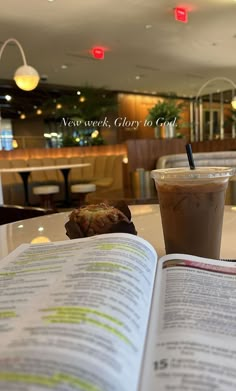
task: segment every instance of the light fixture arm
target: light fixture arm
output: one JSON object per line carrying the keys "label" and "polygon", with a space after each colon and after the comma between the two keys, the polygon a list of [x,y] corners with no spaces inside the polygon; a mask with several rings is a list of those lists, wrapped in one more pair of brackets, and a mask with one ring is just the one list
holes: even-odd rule
{"label": "light fixture arm", "polygon": [[6,40],[1,47],[0,52],[0,61],[2,56],[2,55],[5,48],[8,44],[8,43],[13,42],[16,44],[20,51],[23,61],[24,65],[27,65],[26,58],[22,47],[20,43],[14,38],[10,38]]}
{"label": "light fixture arm", "polygon": [[236,89],[236,84],[230,79],[226,77],[216,77],[211,79],[210,79],[203,84],[198,91],[196,96],[195,99],[197,101],[202,92],[205,88],[209,84],[212,82],[220,80],[223,80],[229,82],[234,89]]}

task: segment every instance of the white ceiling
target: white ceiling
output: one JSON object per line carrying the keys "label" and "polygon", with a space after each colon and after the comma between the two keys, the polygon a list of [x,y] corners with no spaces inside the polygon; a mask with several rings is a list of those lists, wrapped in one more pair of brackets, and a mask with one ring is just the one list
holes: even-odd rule
{"label": "white ceiling", "polygon": [[[28,64],[34,66],[41,75],[47,75],[47,83],[54,84],[76,86],[88,85],[116,90],[152,93],[176,93],[182,96],[196,95],[202,84],[210,78],[221,76],[227,77],[236,82],[236,2],[232,0],[195,0],[185,4],[170,0],[55,0],[51,3],[47,0],[8,0],[1,6],[0,19],[0,42],[14,36],[23,46]],[[16,68],[21,65],[20,53],[13,45],[8,45],[4,51],[0,64],[0,79],[11,79]],[[174,20],[173,9],[179,5],[185,5],[189,10],[189,22],[185,24]],[[97,44],[107,48],[104,60],[94,60],[88,51]],[[212,91],[231,88],[229,83],[217,81],[208,87]],[[60,67],[64,64],[68,65],[67,70]],[[149,24],[152,28],[145,28]],[[136,80],[138,74],[141,78]]]}

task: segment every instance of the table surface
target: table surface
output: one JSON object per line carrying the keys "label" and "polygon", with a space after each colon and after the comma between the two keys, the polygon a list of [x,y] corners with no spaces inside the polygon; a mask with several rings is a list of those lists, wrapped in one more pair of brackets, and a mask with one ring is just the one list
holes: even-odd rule
{"label": "table surface", "polygon": [[70,169],[74,168],[87,167],[92,165],[89,163],[76,163],[74,164],[68,164],[43,166],[27,166],[23,167],[5,168],[0,168],[0,173],[20,172],[43,171],[41,170],[65,169]]}
{"label": "table surface", "polygon": [[[67,221],[70,211],[34,218],[0,226],[0,238],[1,242],[0,249],[0,259],[6,255],[18,246],[23,243],[50,241],[68,240],[64,226]],[[134,205],[130,206],[133,221],[140,236],[149,241],[154,247],[160,256],[165,254],[163,237],[160,214],[159,205],[145,204],[147,205]],[[223,230],[221,248],[221,258],[236,258],[236,242],[235,238],[236,224],[236,207],[232,206],[225,206]]]}

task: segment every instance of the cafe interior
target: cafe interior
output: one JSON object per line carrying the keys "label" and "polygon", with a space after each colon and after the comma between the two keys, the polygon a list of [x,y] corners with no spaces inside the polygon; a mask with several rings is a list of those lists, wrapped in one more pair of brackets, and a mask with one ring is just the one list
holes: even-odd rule
{"label": "cafe interior", "polygon": [[[234,18],[236,2],[232,0],[195,0],[184,4],[168,0],[123,0],[116,2],[105,0],[80,2],[76,0],[45,0],[38,2],[27,0],[11,0],[1,8],[0,21],[0,169],[1,204],[12,206],[48,208],[58,210],[105,199],[115,200],[124,199],[131,204],[152,204],[158,202],[155,187],[149,173],[156,168],[174,167],[187,164],[185,145],[191,143],[193,153],[200,165],[223,165],[236,166],[236,144],[235,121],[236,99],[235,56],[236,34]],[[235,200],[234,179],[226,200],[228,204],[233,204]]]}
{"label": "cafe interior", "polygon": [[2,2],[0,15],[0,391],[68,390],[95,391],[236,391],[236,267],[236,170],[236,0],[193,0],[185,2],[174,0],[10,0]]}

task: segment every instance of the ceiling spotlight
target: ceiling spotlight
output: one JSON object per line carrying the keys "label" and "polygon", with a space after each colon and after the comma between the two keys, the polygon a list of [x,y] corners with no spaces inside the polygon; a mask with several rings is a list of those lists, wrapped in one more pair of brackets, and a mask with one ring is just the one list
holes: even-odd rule
{"label": "ceiling spotlight", "polygon": [[140,80],[141,78],[141,76],[140,75],[136,75],[135,78],[136,80]]}
{"label": "ceiling spotlight", "polygon": [[9,95],[5,95],[5,99],[8,101],[11,101],[12,97]]}
{"label": "ceiling spotlight", "polygon": [[26,118],[26,115],[25,114],[21,114],[20,116],[20,120],[21,118],[22,120]]}
{"label": "ceiling spotlight", "polygon": [[78,90],[77,93],[77,95],[81,95],[81,91]]}
{"label": "ceiling spotlight", "polygon": [[37,115],[41,115],[42,114],[42,110],[41,109],[37,109],[36,113]]}
{"label": "ceiling spotlight", "polygon": [[79,101],[83,103],[84,101],[85,103],[86,98],[83,96],[81,96],[79,100]]}
{"label": "ceiling spotlight", "polygon": [[61,109],[62,108],[62,104],[58,103],[56,106],[56,109]]}
{"label": "ceiling spotlight", "polygon": [[36,88],[40,79],[37,70],[32,67],[28,65],[27,66],[25,55],[22,47],[19,42],[15,39],[14,38],[10,38],[4,42],[0,50],[0,59],[1,61],[2,54],[5,48],[9,42],[14,42],[18,47],[20,51],[23,61],[23,66],[19,67],[16,71],[14,75],[14,79],[16,83],[19,88],[26,91],[30,91]]}
{"label": "ceiling spotlight", "polygon": [[49,77],[45,74],[42,74],[40,78],[41,81],[43,82],[47,82],[48,78]]}
{"label": "ceiling spotlight", "polygon": [[62,64],[61,67],[61,69],[67,69],[69,67],[65,64]]}
{"label": "ceiling spotlight", "polygon": [[152,28],[153,26],[151,24],[147,24],[146,26],[145,24],[145,27],[147,30]]}

